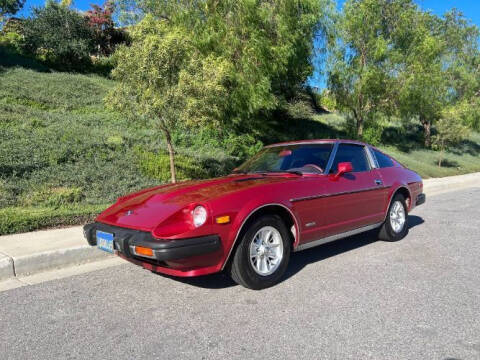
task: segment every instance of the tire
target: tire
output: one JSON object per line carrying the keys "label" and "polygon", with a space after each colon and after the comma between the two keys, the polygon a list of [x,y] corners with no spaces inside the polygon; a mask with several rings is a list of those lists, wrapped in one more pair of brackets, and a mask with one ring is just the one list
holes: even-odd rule
{"label": "tire", "polygon": [[[381,240],[388,241],[392,242],[401,240],[407,235],[408,231],[408,215],[407,208],[404,196],[400,194],[396,194],[393,198],[389,207],[385,221],[382,226],[379,233],[379,237]],[[403,212],[403,224],[400,225],[402,216]]]}
{"label": "tire", "polygon": [[286,270],[288,265],[291,249],[291,245],[289,233],[284,223],[280,217],[276,215],[264,215],[254,220],[248,227],[241,238],[233,257],[230,266],[230,275],[235,282],[249,289],[258,290],[270,287],[276,284],[280,281]]}

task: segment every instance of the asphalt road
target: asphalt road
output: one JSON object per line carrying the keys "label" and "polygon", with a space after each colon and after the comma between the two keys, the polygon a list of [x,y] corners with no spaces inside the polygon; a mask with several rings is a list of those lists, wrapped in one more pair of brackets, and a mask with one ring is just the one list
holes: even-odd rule
{"label": "asphalt road", "polygon": [[480,187],[434,196],[410,215],[410,235],[398,243],[377,242],[372,232],[294,254],[285,280],[275,287],[260,292],[250,291],[234,284],[224,276],[218,275],[183,281],[157,275],[128,264],[0,293],[0,359],[218,359],[222,358],[311,359],[480,359]]}

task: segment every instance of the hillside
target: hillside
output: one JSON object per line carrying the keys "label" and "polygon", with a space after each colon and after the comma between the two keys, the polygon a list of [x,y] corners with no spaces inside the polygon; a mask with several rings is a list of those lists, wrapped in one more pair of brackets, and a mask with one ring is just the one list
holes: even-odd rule
{"label": "hillside", "polygon": [[[121,115],[104,110],[103,100],[113,81],[98,76],[34,71],[21,68],[0,68],[0,234],[31,230],[40,227],[79,223],[91,218],[119,196],[169,179],[163,142],[144,120],[132,121]],[[232,160],[220,149],[212,148],[201,153],[194,148],[177,148],[179,155],[180,178],[216,176],[227,171],[224,167],[232,167]],[[204,172],[200,165],[208,162],[209,170]]]}
{"label": "hillside", "polygon": [[[103,99],[113,84],[111,80],[98,76],[41,71],[16,67],[0,67],[0,234],[26,231],[46,227],[81,223],[91,218],[121,195],[168,180],[167,159],[163,142],[145,119],[131,119],[105,109]],[[471,138],[446,156],[446,167],[440,168],[436,165],[438,153],[427,150],[416,150],[414,145],[405,140],[395,142],[395,134],[386,139],[393,145],[380,147],[425,177],[452,175],[480,170],[480,134],[474,134]],[[268,135],[261,138],[265,142],[306,138],[345,137],[346,121],[336,114],[318,114],[306,100],[299,100],[272,122],[265,124]],[[192,133],[179,131],[176,136],[180,178],[210,177],[228,173],[237,161],[215,145],[216,141],[191,141]]]}

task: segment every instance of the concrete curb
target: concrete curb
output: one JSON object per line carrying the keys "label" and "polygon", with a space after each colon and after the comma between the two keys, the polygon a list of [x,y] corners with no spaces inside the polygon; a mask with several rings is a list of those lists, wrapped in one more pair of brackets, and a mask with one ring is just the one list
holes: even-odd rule
{"label": "concrete curb", "polygon": [[428,196],[461,189],[465,188],[470,187],[480,186],[480,172],[469,174],[454,176],[439,178],[433,178],[424,180],[424,191]]}
{"label": "concrete curb", "polygon": [[[28,233],[3,236],[0,236],[0,281],[22,277],[55,269],[68,267],[107,259],[113,256],[88,245],[83,237],[82,227],[78,226],[62,229],[46,230]],[[440,178],[428,179],[424,180],[424,191],[428,196],[469,187],[480,186],[480,173]]]}
{"label": "concrete curb", "polygon": [[41,273],[53,270],[114,258],[111,254],[102,251],[94,247],[89,246],[83,236],[82,226],[48,230],[42,230],[34,232],[0,236],[0,281],[28,276],[34,274]]}
{"label": "concrete curb", "polygon": [[5,280],[12,277],[15,277],[14,267],[13,264],[13,259],[8,256],[0,253],[0,281]]}
{"label": "concrete curb", "polygon": [[61,249],[13,258],[13,263],[15,274],[15,276],[26,276],[40,272],[70,266],[106,259],[113,256],[88,245],[76,247]]}

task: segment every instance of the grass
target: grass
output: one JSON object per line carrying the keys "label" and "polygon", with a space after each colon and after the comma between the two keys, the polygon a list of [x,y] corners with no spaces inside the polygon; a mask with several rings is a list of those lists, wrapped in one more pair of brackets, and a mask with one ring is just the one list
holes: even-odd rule
{"label": "grass", "polygon": [[402,164],[415,171],[423,177],[421,178],[443,177],[476,172],[480,172],[480,156],[466,153],[464,154],[459,154],[452,152],[446,152],[442,167],[438,166],[439,152],[424,149],[407,152],[403,152],[392,146],[379,146],[380,149],[392,156]]}
{"label": "grass", "polygon": [[[112,80],[96,75],[87,75],[55,72],[44,68],[37,68],[33,60],[26,60],[18,66],[14,66],[18,61],[2,57],[0,52],[0,235],[10,233],[29,231],[41,228],[82,223],[88,220],[122,195],[161,183],[163,179],[168,179],[168,167],[151,166],[148,161],[164,160],[166,149],[164,142],[145,120],[127,118],[121,114],[106,110],[103,99],[114,84]],[[186,137],[177,148],[180,169],[179,174],[185,178],[210,177],[225,173],[233,166],[231,157],[222,149],[210,146],[207,152],[190,145]]]}
{"label": "grass", "polygon": [[[103,99],[114,84],[112,80],[96,75],[75,74],[54,72],[30,59],[3,56],[0,47],[0,235],[66,225],[80,224],[90,220],[118,197],[133,191],[169,180],[168,165],[164,142],[145,120],[128,118],[124,115],[106,110]],[[345,118],[337,114],[321,114],[308,96],[304,94],[270,118],[262,121],[257,130],[258,136],[252,139],[240,138],[219,145],[215,132],[205,129],[194,131],[178,131],[175,136],[179,174],[185,178],[211,177],[228,173],[237,160],[230,155],[233,146],[243,159],[257,147],[259,140],[266,144],[274,142],[301,139],[330,138],[349,138],[349,126]],[[437,165],[439,153],[421,148],[418,125],[387,122],[382,131],[379,147],[424,177],[438,177],[480,171],[480,134],[476,133],[457,147],[446,153],[443,168]]]}

